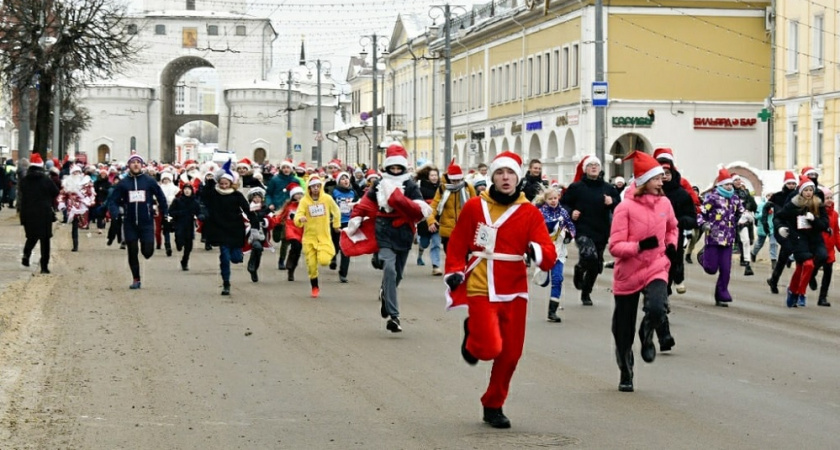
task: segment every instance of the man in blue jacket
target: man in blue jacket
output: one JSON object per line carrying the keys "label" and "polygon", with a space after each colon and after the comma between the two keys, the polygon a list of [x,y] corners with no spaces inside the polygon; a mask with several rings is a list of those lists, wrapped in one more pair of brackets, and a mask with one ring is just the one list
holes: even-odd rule
{"label": "man in blue jacket", "polygon": [[158,183],[150,176],[141,172],[144,162],[141,156],[134,154],[128,158],[128,175],[117,183],[113,193],[113,202],[109,205],[111,217],[122,217],[123,229],[123,241],[128,247],[128,262],[134,279],[129,289],[141,289],[139,257],[137,253],[141,252],[146,260],[153,255],[155,243],[154,238],[155,225],[154,220],[154,200],[157,200],[160,213],[166,220],[170,220],[168,213],[168,206],[163,192]]}

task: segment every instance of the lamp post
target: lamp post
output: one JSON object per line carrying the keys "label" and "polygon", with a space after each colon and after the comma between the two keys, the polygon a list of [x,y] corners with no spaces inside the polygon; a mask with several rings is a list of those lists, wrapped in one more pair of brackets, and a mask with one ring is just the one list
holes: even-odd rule
{"label": "lamp post", "polygon": [[363,47],[370,44],[372,48],[372,76],[373,82],[372,86],[373,102],[372,106],[373,128],[373,139],[372,143],[373,147],[372,164],[373,169],[378,170],[379,166],[378,159],[379,146],[378,135],[378,82],[377,67],[378,63],[377,50],[381,42],[384,49],[383,56],[386,56],[388,53],[387,49],[388,41],[386,37],[374,34],[369,36],[362,36],[360,40],[360,45],[362,45],[363,49],[360,55],[363,60],[366,58],[367,54]]}
{"label": "lamp post", "polygon": [[[316,129],[317,133],[316,138],[318,155],[317,162],[318,167],[321,167],[323,162],[322,149],[323,134],[322,133],[322,120],[321,111],[322,107],[321,84],[321,70],[323,66],[325,70],[325,74],[329,79],[330,75],[331,65],[329,61],[322,61],[318,58],[314,63],[314,67],[316,68],[317,76],[317,125]],[[311,72],[313,61],[306,62],[306,67],[311,70],[307,76],[311,77]]]}
{"label": "lamp post", "polygon": [[452,9],[460,9],[467,12],[463,7],[455,6],[454,8],[448,4],[440,6],[433,6],[428,15],[434,20],[439,16],[434,12],[442,12],[444,19],[444,59],[445,63],[444,76],[445,78],[444,85],[444,164],[451,160],[452,144],[452,122],[451,99],[451,21]]}
{"label": "lamp post", "polygon": [[288,70],[288,77],[286,81],[287,87],[287,106],[286,110],[287,116],[287,130],[286,134],[287,152],[286,158],[292,158],[292,133],[291,114],[292,110],[291,103],[291,88],[293,81],[298,81],[293,79],[293,74],[292,70]]}

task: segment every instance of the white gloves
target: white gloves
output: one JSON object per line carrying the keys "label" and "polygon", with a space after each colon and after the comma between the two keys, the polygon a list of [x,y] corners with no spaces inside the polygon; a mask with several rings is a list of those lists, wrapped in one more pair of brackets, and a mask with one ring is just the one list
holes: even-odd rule
{"label": "white gloves", "polygon": [[778,234],[783,238],[787,238],[789,235],[789,229],[786,227],[782,227],[778,229]]}
{"label": "white gloves", "polygon": [[703,231],[708,233],[711,228],[711,227],[710,223],[707,222],[703,224],[701,228],[702,228]]}
{"label": "white gloves", "polygon": [[808,221],[812,221],[814,220],[814,216],[811,212],[807,212],[805,215],[805,217]]}
{"label": "white gloves", "polygon": [[363,218],[359,216],[358,216],[349,220],[348,224],[346,228],[346,233],[349,235],[355,234],[356,232],[360,226],[363,220]]}

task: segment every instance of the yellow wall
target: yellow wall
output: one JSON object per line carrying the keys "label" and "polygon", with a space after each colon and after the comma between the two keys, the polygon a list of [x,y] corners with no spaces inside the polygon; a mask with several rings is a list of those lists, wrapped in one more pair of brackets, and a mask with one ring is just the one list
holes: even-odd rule
{"label": "yellow wall", "polygon": [[[609,15],[607,79],[610,83],[610,97],[626,99],[675,99],[705,101],[759,101],[769,96],[770,74],[770,45],[763,18],[656,15]],[[738,34],[726,30],[737,30]]]}

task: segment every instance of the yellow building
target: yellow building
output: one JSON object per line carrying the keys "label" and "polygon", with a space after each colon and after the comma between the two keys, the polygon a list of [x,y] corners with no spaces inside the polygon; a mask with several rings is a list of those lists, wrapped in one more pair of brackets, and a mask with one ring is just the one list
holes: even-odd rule
{"label": "yellow building", "polygon": [[808,2],[779,1],[768,19],[773,25],[775,36],[775,93],[772,100],[774,130],[772,163],[776,169],[794,169],[798,175],[803,167],[815,167],[820,173],[820,184],[835,189],[840,177],[840,167],[838,151],[840,144],[840,121],[838,117],[840,93],[840,73],[837,68],[840,58],[836,4],[822,0]]}

